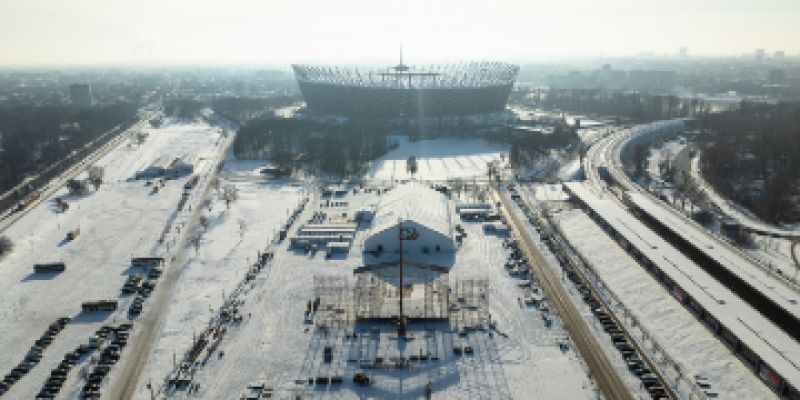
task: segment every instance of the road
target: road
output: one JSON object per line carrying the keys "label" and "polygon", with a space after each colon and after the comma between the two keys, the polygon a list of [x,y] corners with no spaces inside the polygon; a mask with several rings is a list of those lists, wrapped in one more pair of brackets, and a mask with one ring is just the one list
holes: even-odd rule
{"label": "road", "polygon": [[[608,169],[608,173],[622,190],[640,193],[677,218],[683,224],[705,234],[715,247],[724,248],[746,262],[770,275],[775,281],[794,290],[800,290],[795,282],[790,281],[788,276],[777,273],[770,268],[767,262],[750,254],[731,244],[717,233],[709,230],[688,217],[682,212],[665,203],[630,179],[622,166],[620,153],[624,144],[636,136],[647,134],[671,123],[676,123],[681,120],[672,120],[646,125],[642,125],[607,136],[596,143],[588,150],[584,162],[584,168],[587,179],[596,192],[600,193],[609,188],[599,175],[597,171],[597,167],[604,166]],[[612,196],[609,198],[622,202],[619,198]]]}
{"label": "road", "polygon": [[520,241],[520,247],[525,253],[541,283],[543,289],[552,303],[584,360],[605,398],[612,399],[633,399],[632,395],[605,352],[595,337],[592,330],[583,318],[575,305],[571,300],[560,279],[547,264],[530,234],[520,221],[507,196],[500,194],[494,186],[492,192],[493,197],[502,204],[502,211],[515,235]]}
{"label": "road", "polygon": [[183,210],[192,207],[180,220],[176,219],[175,223],[184,222],[179,235],[172,249],[173,253],[167,251],[160,255],[165,258],[166,267],[153,300],[139,320],[128,351],[129,356],[121,358],[116,381],[112,381],[104,398],[113,399],[131,399],[136,391],[140,375],[148,359],[150,352],[167,312],[167,307],[172,297],[180,271],[186,260],[186,246],[189,234],[197,224],[202,209],[200,205],[207,196],[211,188],[210,182],[218,175],[217,167],[233,142],[235,135],[230,135],[221,143],[219,156],[216,162],[212,164],[202,180],[197,186],[194,193]]}

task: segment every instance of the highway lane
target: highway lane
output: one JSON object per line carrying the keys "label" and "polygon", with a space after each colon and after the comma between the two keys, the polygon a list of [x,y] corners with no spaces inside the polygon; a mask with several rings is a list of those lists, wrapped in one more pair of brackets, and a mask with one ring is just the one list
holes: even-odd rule
{"label": "highway lane", "polygon": [[593,334],[591,329],[569,297],[560,279],[548,266],[530,234],[513,211],[513,206],[507,196],[501,195],[493,185],[492,192],[494,199],[502,204],[501,209],[514,233],[520,242],[520,247],[525,253],[545,292],[555,308],[575,344],[604,396],[609,399],[633,399],[633,396]]}
{"label": "highway lane", "polygon": [[[704,232],[714,245],[728,250],[753,266],[762,270],[773,277],[776,282],[797,291],[800,287],[795,283],[788,280],[788,276],[778,274],[770,268],[767,263],[753,255],[734,246],[717,233],[709,230],[696,222],[678,210],[665,203],[633,181],[623,169],[620,153],[625,143],[638,135],[650,132],[647,125],[641,125],[636,127],[607,136],[596,143],[588,150],[584,163],[587,179],[594,188],[596,193],[602,193],[608,187],[597,172],[597,167],[604,166],[608,168],[608,172],[614,180],[623,190],[640,193],[685,224],[699,231]],[[611,198],[621,203],[621,199],[613,196]]]}

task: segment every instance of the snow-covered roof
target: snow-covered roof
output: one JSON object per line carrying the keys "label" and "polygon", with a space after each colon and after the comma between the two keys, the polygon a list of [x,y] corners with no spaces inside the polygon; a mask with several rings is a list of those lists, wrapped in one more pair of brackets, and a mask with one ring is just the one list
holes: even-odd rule
{"label": "snow-covered roof", "polygon": [[167,155],[163,155],[159,157],[150,165],[150,168],[165,169],[170,167],[174,162],[175,158],[171,156]]}
{"label": "snow-covered roof", "polygon": [[373,220],[373,226],[370,234],[378,233],[397,224],[399,218],[414,221],[451,238],[451,219],[448,201],[444,195],[434,190],[415,182],[409,182],[393,189],[383,196],[379,204]]}
{"label": "snow-covered roof", "polygon": [[568,182],[563,185],[578,199],[627,240],[629,244],[646,256],[661,272],[678,285],[682,292],[689,296],[707,312],[770,367],[795,387],[800,383],[800,344],[779,327],[772,322],[690,259],[612,200],[600,198],[596,195],[582,182]]}
{"label": "snow-covered roof", "polygon": [[186,165],[189,165],[193,166],[197,163],[199,159],[197,155],[195,154],[188,153],[186,154],[185,154],[181,157],[175,160],[175,163],[182,163]]}

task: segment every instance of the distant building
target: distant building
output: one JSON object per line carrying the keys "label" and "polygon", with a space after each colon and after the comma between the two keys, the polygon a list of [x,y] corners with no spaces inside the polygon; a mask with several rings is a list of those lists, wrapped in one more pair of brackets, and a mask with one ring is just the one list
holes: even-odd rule
{"label": "distant building", "polygon": [[193,155],[186,155],[182,157],[175,160],[165,172],[165,176],[176,178],[178,177],[192,174],[198,162],[198,157]]}
{"label": "distant building", "polygon": [[755,59],[758,61],[763,61],[765,57],[765,49],[756,49],[755,54]]}
{"label": "distant building", "polygon": [[785,57],[785,52],[781,50],[774,52],[774,58],[778,60],[783,60]]}
{"label": "distant building", "polygon": [[82,83],[84,84],[74,84],[70,85],[69,89],[70,95],[70,100],[71,104],[75,107],[82,108],[87,108],[92,107],[93,103],[93,98],[90,84]]}
{"label": "distant building", "polygon": [[679,55],[681,58],[685,58],[688,57],[688,48],[685,46],[679,48]]}
{"label": "distant building", "polygon": [[144,169],[136,173],[136,179],[150,179],[158,177],[164,177],[169,179],[173,179],[192,174],[199,160],[195,155],[186,155],[180,158],[165,155],[160,157]]}
{"label": "distant building", "polygon": [[149,179],[164,175],[168,168],[174,163],[175,159],[174,157],[165,155],[158,158],[151,164],[146,168],[136,174],[137,179]]}

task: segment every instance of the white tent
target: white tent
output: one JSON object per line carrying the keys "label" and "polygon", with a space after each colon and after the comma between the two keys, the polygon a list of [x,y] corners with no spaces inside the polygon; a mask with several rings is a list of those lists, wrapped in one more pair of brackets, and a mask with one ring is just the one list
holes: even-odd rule
{"label": "white tent", "polygon": [[429,260],[431,254],[454,252],[455,247],[454,243],[451,211],[448,199],[443,194],[415,182],[411,182],[397,187],[386,194],[381,200],[373,220],[373,226],[364,244],[364,252],[379,252],[387,254],[399,253],[398,229],[401,219],[403,228],[413,230],[417,235],[416,240],[403,240],[404,255],[407,259],[424,262]]}

